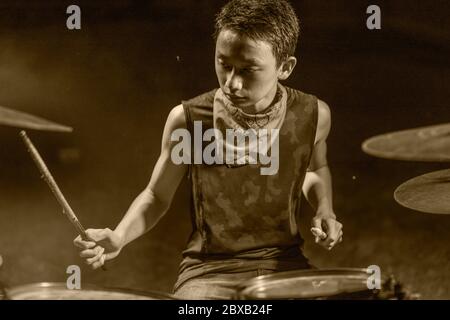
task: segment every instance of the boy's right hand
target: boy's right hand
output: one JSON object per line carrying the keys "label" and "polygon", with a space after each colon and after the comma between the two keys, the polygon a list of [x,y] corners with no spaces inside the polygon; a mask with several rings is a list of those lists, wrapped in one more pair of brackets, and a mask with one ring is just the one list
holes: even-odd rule
{"label": "boy's right hand", "polygon": [[76,247],[80,248],[80,257],[85,258],[85,262],[94,270],[104,265],[105,261],[113,259],[118,256],[123,246],[122,238],[114,231],[113,231],[108,228],[103,229],[87,229],[86,233],[88,241],[83,240],[80,236],[76,237],[73,242]]}

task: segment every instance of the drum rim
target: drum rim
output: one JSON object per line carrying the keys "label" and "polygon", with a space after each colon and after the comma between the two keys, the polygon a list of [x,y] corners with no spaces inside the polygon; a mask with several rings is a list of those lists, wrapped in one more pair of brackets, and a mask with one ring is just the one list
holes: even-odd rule
{"label": "drum rim", "polygon": [[[162,300],[170,300],[175,299],[172,295],[164,292],[149,291],[130,289],[119,287],[104,287],[88,283],[86,284],[82,284],[80,290],[84,290],[104,292],[112,292],[117,293],[139,295],[144,297],[155,298]],[[30,289],[43,289],[62,288],[68,290],[65,282],[33,282],[4,288],[5,298],[9,300],[16,300],[13,296],[15,292],[20,293],[25,292]],[[103,299],[106,300],[112,300],[110,299]]]}
{"label": "drum rim", "polygon": [[[261,285],[265,281],[272,281],[285,280],[289,278],[289,276],[324,276],[331,275],[329,276],[354,275],[359,275],[363,274],[368,275],[368,268],[326,268],[322,269],[304,269],[285,271],[268,274],[254,277],[243,282],[237,286],[236,292],[239,299],[271,299],[270,297],[264,298],[259,297],[254,292],[258,285]],[[381,275],[381,282],[385,283],[387,279],[386,275]],[[309,298],[299,298],[302,299],[314,299],[314,296]]]}

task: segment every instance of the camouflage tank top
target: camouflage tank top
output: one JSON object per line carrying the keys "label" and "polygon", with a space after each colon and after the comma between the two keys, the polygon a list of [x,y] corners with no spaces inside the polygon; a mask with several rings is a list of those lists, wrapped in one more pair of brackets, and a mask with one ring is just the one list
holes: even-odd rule
{"label": "camouflage tank top", "polygon": [[[316,97],[285,86],[287,93],[286,114],[279,133],[279,169],[275,175],[260,175],[260,165],[250,164],[242,166],[195,164],[189,166],[189,176],[192,188],[191,214],[193,226],[193,231],[186,249],[183,254],[178,281],[175,288],[190,278],[210,272],[230,272],[237,267],[243,271],[265,268],[278,270],[287,269],[306,268],[307,262],[300,251],[303,241],[297,227],[301,190],[314,145],[318,115]],[[201,121],[203,131],[213,127],[213,103],[216,89],[186,101],[182,101],[188,128],[194,138],[194,121]],[[286,261],[290,266],[283,267]],[[203,142],[203,148],[208,143]]]}

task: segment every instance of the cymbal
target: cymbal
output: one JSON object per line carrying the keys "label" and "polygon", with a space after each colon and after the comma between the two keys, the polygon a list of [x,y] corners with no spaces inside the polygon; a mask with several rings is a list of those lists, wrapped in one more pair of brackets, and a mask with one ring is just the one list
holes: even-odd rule
{"label": "cymbal", "polygon": [[399,204],[410,209],[427,213],[442,214],[450,214],[450,169],[446,169],[422,175],[409,180],[401,185],[395,190],[394,197]]}
{"label": "cymbal", "polygon": [[388,133],[373,137],[362,143],[362,150],[368,154],[377,157],[396,160],[419,161],[442,162],[450,162],[450,123],[442,124]]}
{"label": "cymbal", "polygon": [[19,111],[0,106],[0,125],[4,125],[9,126],[26,129],[30,129],[47,131],[66,132],[71,132],[74,130],[72,128],[64,125],[58,124],[54,122],[29,114]]}

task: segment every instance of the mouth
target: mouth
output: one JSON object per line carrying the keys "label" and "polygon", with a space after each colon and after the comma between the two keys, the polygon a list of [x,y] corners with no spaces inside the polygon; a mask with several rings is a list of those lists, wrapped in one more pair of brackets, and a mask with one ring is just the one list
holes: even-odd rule
{"label": "mouth", "polygon": [[237,96],[235,95],[225,94],[228,99],[233,102],[242,102],[246,100],[246,98],[244,97]]}

